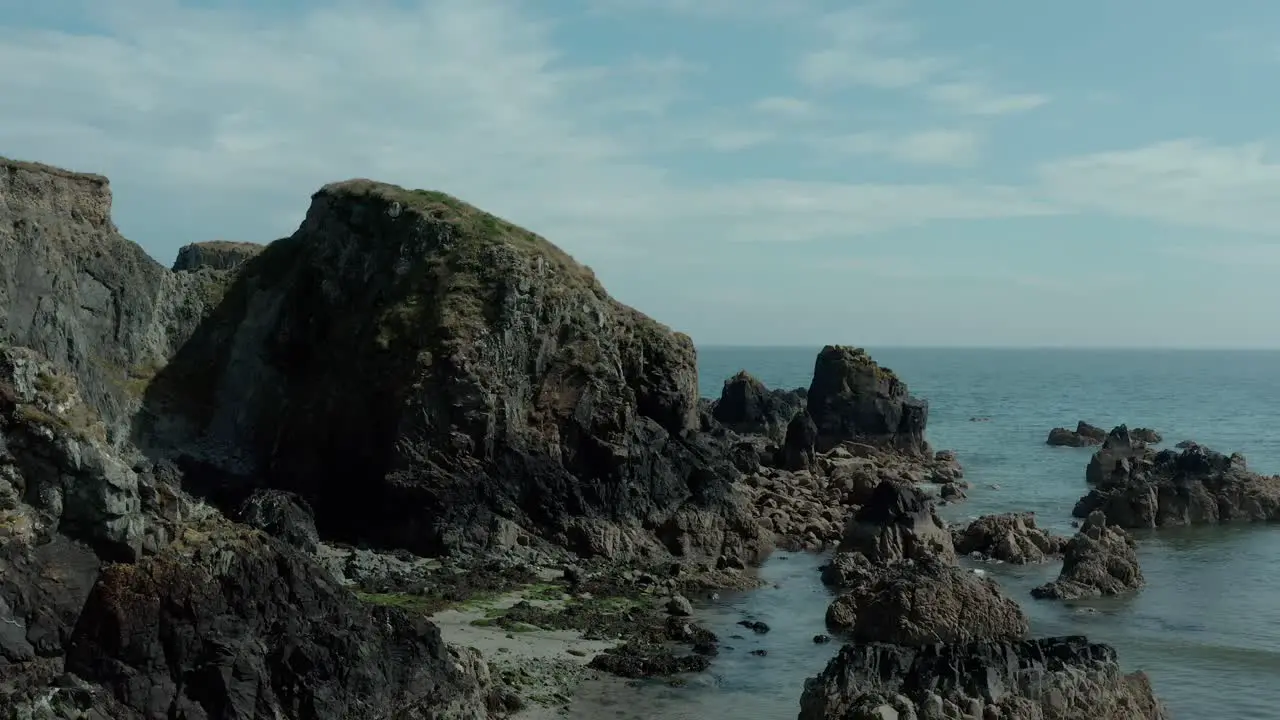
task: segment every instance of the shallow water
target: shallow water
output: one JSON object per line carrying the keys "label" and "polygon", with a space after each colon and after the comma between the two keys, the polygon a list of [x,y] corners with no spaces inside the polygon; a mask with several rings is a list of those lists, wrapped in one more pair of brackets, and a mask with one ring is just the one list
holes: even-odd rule
{"label": "shallow water", "polygon": [[[899,372],[915,394],[930,400],[929,438],[934,447],[956,449],[973,486],[968,501],[942,508],[949,521],[995,512],[1035,510],[1041,525],[1069,534],[1071,506],[1085,493],[1084,472],[1091,450],[1045,447],[1048,429],[1084,419],[1106,428],[1121,422],[1158,429],[1170,444],[1189,437],[1225,452],[1242,451],[1255,471],[1280,472],[1280,352],[872,350],[875,359]],[[1081,633],[1116,646],[1126,669],[1144,669],[1176,718],[1280,719],[1280,525],[1163,530],[1137,534],[1147,587],[1128,598],[1070,604],[1032,600],[1029,589],[1057,575],[1058,564],[1035,567],[986,566],[1028,610],[1037,635]],[[701,611],[715,632],[731,638],[708,672],[675,689],[659,682],[632,685],[616,679],[587,683],[570,713],[574,718],[724,718],[770,720],[796,717],[804,678],[817,674],[836,650],[836,644],[814,645],[830,596],[817,577],[821,558],[786,553],[764,565],[761,576],[778,586],[726,597]],[[703,395],[716,396],[723,380],[744,367],[772,387],[807,386],[818,349],[710,348],[699,351]],[[733,624],[749,614],[771,624],[772,632],[756,637]],[[765,658],[747,654],[757,646],[769,651]]]}

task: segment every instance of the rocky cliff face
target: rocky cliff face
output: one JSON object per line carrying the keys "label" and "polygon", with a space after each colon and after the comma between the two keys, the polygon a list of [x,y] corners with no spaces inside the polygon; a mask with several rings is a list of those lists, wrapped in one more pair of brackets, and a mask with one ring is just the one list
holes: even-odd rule
{"label": "rocky cliff face", "polygon": [[759,530],[731,486],[737,475],[719,441],[699,431],[695,356],[692,341],[609,297],[590,271],[545,240],[445,195],[360,181],[329,185],[316,194],[300,230],[242,264],[224,300],[150,387],[138,435],[152,450],[188,456],[222,473],[257,478],[307,497],[323,530],[431,553],[495,540],[491,530],[505,521],[585,554],[621,555],[648,551],[748,561],[760,546]]}
{"label": "rocky cliff face", "polygon": [[180,249],[172,269],[176,272],[191,271],[207,268],[215,270],[232,270],[261,252],[263,246],[256,243],[221,241],[210,241],[186,245]]}
{"label": "rocky cliff face", "polygon": [[171,274],[136,245],[120,236],[110,218],[111,192],[106,177],[75,173],[52,167],[0,158],[0,275],[0,342],[31,348],[74,374],[86,399],[100,414],[111,442],[117,445],[128,440],[129,420],[138,407],[143,388],[220,296],[227,277],[209,270],[187,274]]}
{"label": "rocky cliff face", "polygon": [[863,349],[843,346],[826,346],[816,358],[813,380],[807,395],[807,408],[818,428],[818,451],[823,453],[843,441],[857,440],[891,446],[901,450],[923,454],[929,451],[924,435],[928,417],[928,402],[909,396],[907,386],[890,369],[879,366]]}

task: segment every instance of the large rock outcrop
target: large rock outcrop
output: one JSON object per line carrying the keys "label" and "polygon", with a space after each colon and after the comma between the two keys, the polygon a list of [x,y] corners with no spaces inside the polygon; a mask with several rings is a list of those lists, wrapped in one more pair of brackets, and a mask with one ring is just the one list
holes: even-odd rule
{"label": "large rock outcrop", "polygon": [[1121,425],[1112,429],[1107,435],[1100,449],[1093,454],[1086,469],[1086,481],[1092,485],[1108,483],[1113,476],[1126,477],[1136,465],[1153,457],[1155,453],[1142,442],[1132,437],[1126,425]]}
{"label": "large rock outcrop", "polygon": [[1122,529],[1108,526],[1103,513],[1094,511],[1087,519],[1077,534],[1065,546],[1062,571],[1056,580],[1032,590],[1032,596],[1039,598],[1067,600],[1120,594],[1141,588],[1145,582],[1139,563],[1134,540]]}
{"label": "large rock outcrop", "polygon": [[187,245],[180,248],[172,269],[176,272],[191,271],[207,268],[215,270],[233,270],[262,251],[264,246],[256,243],[225,241],[207,241]]}
{"label": "large rock outcrop", "polygon": [[805,407],[807,391],[803,389],[787,390],[770,390],[760,380],[743,370],[724,382],[720,398],[715,402],[712,413],[716,420],[737,433],[762,435],[779,444],[783,439],[788,424],[798,411]]}
{"label": "large rock outcrop", "polygon": [[344,720],[386,718],[436,718],[440,720],[484,720],[488,715],[475,659],[468,652],[448,649],[434,624],[395,609],[364,605],[306,556],[266,535],[223,522],[205,528],[189,527],[186,536],[161,553],[136,563],[106,567],[90,594],[68,646],[66,669],[106,689],[138,718],[298,718]]}
{"label": "large rock outcrop", "polygon": [[916,648],[878,644],[846,645],[819,676],[807,680],[800,704],[799,720],[887,720],[893,718],[924,720],[952,720],[958,718],[1015,718],[1019,720],[1163,720],[1167,717],[1144,673],[1125,674],[1120,668],[1114,648],[1087,641],[1084,637],[1061,637],[1030,640],[940,644]]}
{"label": "large rock outcrop", "polygon": [[844,346],[825,346],[817,357],[812,381],[807,396],[807,408],[818,428],[818,452],[824,452],[844,441],[853,440],[889,445],[901,450],[921,454],[929,452],[924,436],[928,417],[928,402],[909,396],[907,385],[890,370],[879,365],[862,349]]}
{"label": "large rock outcrop", "polygon": [[1045,444],[1052,446],[1073,447],[1083,447],[1099,445],[1106,440],[1107,432],[1082,420],[1077,423],[1075,430],[1062,427],[1055,427],[1049,433]]}
{"label": "large rock outcrop", "polygon": [[147,255],[141,247],[121,237],[111,219],[111,192],[106,177],[77,173],[44,165],[0,158],[0,309],[0,342],[31,348],[75,376],[87,403],[99,413],[112,445],[128,441],[130,419],[139,406],[143,388],[219,299],[228,281],[228,274],[207,269],[191,273],[172,273]]}
{"label": "large rock outcrop", "polygon": [[236,476],[298,493],[314,507],[320,531],[428,553],[500,540],[489,529],[508,521],[584,555],[674,554],[740,564],[754,559],[767,540],[734,488],[737,473],[722,442],[700,431],[695,354],[691,339],[610,298],[591,272],[549,242],[446,195],[353,179],[321,188],[297,232],[241,264],[223,301],[150,386],[138,433],[152,451],[181,457],[225,489]]}
{"label": "large rock outcrop", "polygon": [[1166,450],[1156,453],[1146,450],[1117,460],[1108,475],[1100,476],[1095,488],[1078,502],[1072,512],[1075,517],[1085,518],[1099,510],[1110,524],[1124,528],[1147,528],[1235,522],[1262,522],[1280,519],[1280,477],[1260,475],[1249,471],[1244,457],[1238,454],[1228,456],[1199,445],[1178,451]]}

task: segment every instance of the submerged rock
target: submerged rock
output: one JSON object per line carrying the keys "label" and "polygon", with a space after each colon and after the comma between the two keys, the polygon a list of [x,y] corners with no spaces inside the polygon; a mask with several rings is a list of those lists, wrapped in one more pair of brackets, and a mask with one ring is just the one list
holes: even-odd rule
{"label": "submerged rock", "polygon": [[1103,513],[1091,513],[1077,534],[1065,545],[1063,567],[1057,580],[1031,590],[1033,597],[1066,600],[1119,594],[1138,589],[1145,584],[1136,551],[1136,543],[1123,529],[1108,526]]}
{"label": "submerged rock", "polygon": [[921,720],[947,720],[955,718],[1015,718],[1019,720],[1163,720],[1167,717],[1144,673],[1123,674],[1113,648],[1081,637],[1059,637],[1030,640],[938,644],[917,648],[869,643],[846,645],[819,676],[807,680],[800,704],[800,720],[884,720],[888,718],[917,718]]}
{"label": "submerged rock", "polygon": [[1034,513],[1009,513],[983,516],[962,527],[950,529],[957,554],[967,555],[1014,564],[1023,564],[1044,562],[1061,553],[1066,540],[1037,527]]}

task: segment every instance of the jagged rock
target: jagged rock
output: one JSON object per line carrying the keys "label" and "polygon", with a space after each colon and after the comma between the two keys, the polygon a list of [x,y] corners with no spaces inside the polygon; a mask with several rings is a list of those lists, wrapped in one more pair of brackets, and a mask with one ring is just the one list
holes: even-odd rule
{"label": "jagged rock", "polygon": [[1107,432],[1101,428],[1092,425],[1081,420],[1074,431],[1066,428],[1056,427],[1051,430],[1046,441],[1047,445],[1053,446],[1082,447],[1098,445],[1104,442],[1107,436]]}
{"label": "jagged rock", "polygon": [[817,428],[811,416],[806,411],[802,410],[795,414],[788,424],[783,445],[780,451],[779,465],[786,470],[801,470],[811,468],[816,461],[815,444],[817,440]]}
{"label": "jagged rock", "polygon": [[128,441],[132,417],[150,380],[221,296],[230,275],[209,270],[192,273],[172,273],[148,256],[142,248],[120,236],[110,217],[111,193],[106,177],[76,173],[44,165],[0,158],[0,275],[0,342],[33,349],[75,378],[86,401],[101,417],[112,445]]}
{"label": "jagged rock", "polygon": [[1174,447],[1179,450],[1194,447],[1199,444],[1192,440],[1184,440],[1177,443]]}
{"label": "jagged rock", "polygon": [[238,519],[244,523],[274,536],[308,554],[316,552],[319,545],[319,538],[314,522],[314,515],[309,505],[294,493],[267,489],[255,491],[240,508]]}
{"label": "jagged rock", "polygon": [[1144,673],[1123,674],[1113,648],[1076,636],[1004,642],[984,641],[913,648],[880,644],[854,644],[843,647],[821,674],[806,681],[801,701],[800,720],[882,720],[889,718],[944,720],[959,718],[1015,718],[1019,720],[1166,720],[1166,713],[1154,694],[1149,680]]}
{"label": "jagged rock", "polygon": [[945,642],[960,642],[978,639],[1018,639],[1028,634],[1028,620],[1017,603],[1003,594],[996,581],[934,559],[922,561],[891,561],[884,565],[874,564],[858,553],[840,553],[824,571],[824,580],[844,591],[828,608],[826,622],[832,630],[844,633],[856,642],[883,642],[911,646]]}
{"label": "jagged rock", "polygon": [[242,718],[257,720],[285,717],[324,719],[422,717],[479,720],[486,717],[484,692],[487,679],[473,674],[484,670],[471,658],[450,650],[427,619],[388,607],[364,605],[300,552],[264,534],[223,524],[187,529],[188,536],[162,553],[131,565],[113,565],[104,569],[85,606],[67,651],[66,670],[105,687],[137,717]]}
{"label": "jagged rock", "polygon": [[1145,528],[1237,522],[1262,522],[1280,519],[1280,477],[1260,475],[1249,471],[1244,456],[1237,454],[1228,456],[1196,444],[1181,451],[1165,450],[1158,453],[1145,453],[1142,458],[1117,463],[1115,471],[1076,504],[1072,515],[1084,519],[1095,511],[1101,511],[1110,525],[1126,528]]}
{"label": "jagged rock", "polygon": [[1161,434],[1155,430],[1148,428],[1143,428],[1135,428],[1129,431],[1130,436],[1133,440],[1147,444],[1158,444],[1163,442],[1163,438]]}
{"label": "jagged rock", "polygon": [[958,554],[974,556],[984,559],[1016,564],[1041,563],[1061,553],[1066,540],[1037,527],[1034,513],[1010,513],[983,516],[962,527],[951,529],[953,544]]}
{"label": "jagged rock", "polygon": [[176,272],[190,271],[206,268],[217,270],[232,270],[261,252],[264,246],[256,243],[223,241],[209,241],[186,245],[180,248],[172,270]]}
{"label": "jagged rock", "polygon": [[714,405],[713,418],[737,433],[762,435],[776,442],[782,442],[789,421],[805,406],[807,390],[770,390],[759,380],[743,370],[724,382],[720,398]]}
{"label": "jagged rock", "polygon": [[928,402],[910,396],[906,385],[891,370],[881,367],[862,349],[843,346],[825,346],[817,357],[813,379],[807,395],[807,408],[818,429],[818,452],[825,452],[841,442],[852,440],[888,445],[905,451],[921,454],[929,452],[924,436],[928,415]]}
{"label": "jagged rock", "polygon": [[1065,545],[1063,567],[1057,580],[1033,589],[1031,594],[1037,598],[1066,600],[1120,594],[1141,588],[1145,583],[1136,552],[1136,543],[1123,529],[1108,526],[1104,514],[1095,511],[1089,515],[1077,534]]}
{"label": "jagged rock", "polygon": [[1142,443],[1135,440],[1125,425],[1120,425],[1110,430],[1101,448],[1094,453],[1086,470],[1086,481],[1092,485],[1109,483],[1113,475],[1127,476],[1136,465],[1140,464],[1154,456],[1154,451],[1149,449]]}
{"label": "jagged rock", "polygon": [[308,497],[322,533],[435,555],[455,548],[488,546],[496,517],[583,554],[679,555],[741,565],[761,556],[769,544],[735,485],[738,474],[723,438],[702,432],[693,341],[609,297],[592,273],[546,240],[443,194],[355,180],[326,186],[316,193],[301,228],[240,265],[222,303],[148,387],[146,418],[165,418],[138,428],[154,450],[185,456],[214,475],[253,476]]}
{"label": "jagged rock", "polygon": [[955,562],[955,552],[950,534],[936,512],[930,499],[919,489],[903,484],[886,480],[879,483],[868,501],[847,523],[839,548],[841,552],[858,552],[877,562],[907,559],[921,560],[937,558],[947,562]]}

